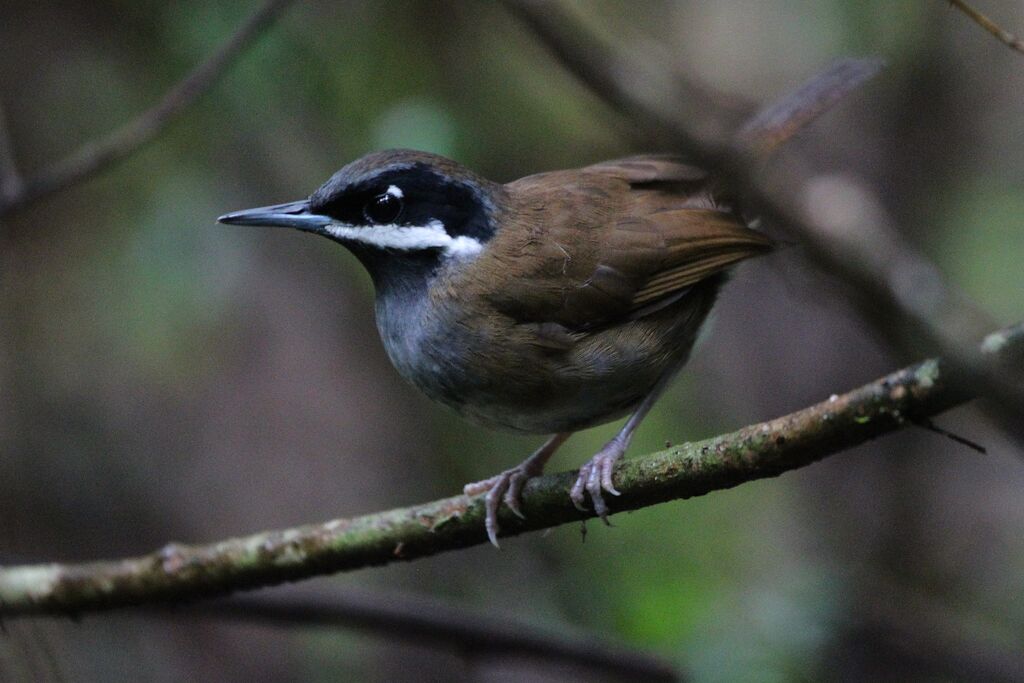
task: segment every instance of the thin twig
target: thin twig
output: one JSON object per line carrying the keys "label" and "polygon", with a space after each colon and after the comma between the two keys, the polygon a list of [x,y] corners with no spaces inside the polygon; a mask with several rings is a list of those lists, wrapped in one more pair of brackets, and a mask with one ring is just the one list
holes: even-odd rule
{"label": "thin twig", "polygon": [[182,607],[176,606],[162,610],[165,614],[203,617],[288,626],[322,626],[352,628],[375,633],[384,637],[454,649],[467,657],[477,660],[493,656],[524,656],[567,662],[636,680],[655,681],[680,681],[681,677],[670,664],[654,656],[565,628],[546,629],[453,606],[447,603],[415,596],[383,595],[347,591],[343,594],[307,596],[282,595],[278,596],[262,595],[231,598]]}
{"label": "thin twig", "polygon": [[932,419],[924,418],[915,422],[922,428],[940,435],[983,455],[987,453],[987,448],[978,443],[967,438],[938,426]]}
{"label": "thin twig", "polygon": [[0,101],[0,207],[4,203],[6,198],[13,197],[21,191],[23,183],[18,168],[4,108]]}
{"label": "thin twig", "polygon": [[[483,501],[458,496],[429,503],[353,518],[258,534],[200,546],[170,545],[143,557],[78,564],[46,564],[0,568],[0,617],[37,613],[77,613],[144,603],[177,602],[376,565],[419,558],[486,542]],[[699,442],[624,461],[615,471],[614,483],[622,495],[607,501],[614,512],[638,509],[670,500],[689,498],[796,469],[965,402],[977,394],[979,388],[946,363],[934,359],[905,368],[859,388],[787,416]],[[594,517],[593,513],[576,509],[567,494],[578,473],[567,472],[531,479],[523,491],[523,520],[503,508],[499,516],[504,535],[513,535]],[[1024,323],[989,335],[981,349],[994,361],[1019,354],[1024,342]]]}
{"label": "thin twig", "polygon": [[963,0],[948,0],[952,6],[959,10],[976,23],[1010,48],[1019,52],[1024,53],[1024,41],[1012,34],[1006,31],[988,17]]}
{"label": "thin twig", "polygon": [[26,178],[19,192],[0,200],[0,216],[89,178],[114,163],[132,154],[152,139],[210,88],[245,48],[276,20],[280,13],[295,0],[268,0],[244,21],[234,33],[212,55],[166,93],[160,102],[120,128],[103,138],[87,143],[68,157],[33,176]]}

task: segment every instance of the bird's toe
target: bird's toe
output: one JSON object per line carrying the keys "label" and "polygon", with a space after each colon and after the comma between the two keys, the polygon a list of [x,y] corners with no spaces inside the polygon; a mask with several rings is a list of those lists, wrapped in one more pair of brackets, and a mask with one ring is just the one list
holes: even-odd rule
{"label": "bird's toe", "polygon": [[499,508],[504,494],[508,487],[508,477],[502,475],[498,481],[487,493],[485,497],[485,527],[489,541],[497,548],[500,548],[497,538],[500,528],[497,517]]}
{"label": "bird's toe", "polygon": [[589,462],[581,467],[576,481],[570,491],[569,496],[575,507],[582,512],[586,512],[585,497],[586,484],[590,477],[591,463]]}
{"label": "bird's toe", "polygon": [[601,470],[600,463],[596,463],[591,468],[586,487],[587,491],[591,498],[595,514],[601,519],[604,524],[610,526],[608,518],[609,511],[602,494],[601,477]]}
{"label": "bird's toe", "polygon": [[503,499],[506,506],[521,519],[526,519],[521,509],[521,499],[523,487],[528,479],[526,475],[521,472],[514,472],[510,478],[508,488],[504,495]]}

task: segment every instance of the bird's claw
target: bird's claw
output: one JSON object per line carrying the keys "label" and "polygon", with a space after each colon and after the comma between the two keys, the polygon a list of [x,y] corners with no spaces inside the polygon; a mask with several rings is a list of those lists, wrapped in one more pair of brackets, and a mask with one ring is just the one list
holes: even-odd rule
{"label": "bird's claw", "polygon": [[598,453],[580,468],[578,477],[570,492],[570,497],[575,507],[582,511],[586,511],[585,500],[585,493],[589,495],[592,502],[594,512],[606,525],[611,526],[608,518],[609,510],[603,496],[604,492],[617,496],[622,494],[614,487],[612,479],[614,467],[623,454],[625,449],[614,439]]}
{"label": "bird's claw", "polygon": [[522,489],[526,483],[535,474],[520,465],[488,479],[468,484],[464,488],[464,493],[469,496],[474,496],[487,492],[484,499],[485,507],[485,527],[489,541],[497,548],[500,548],[497,538],[500,528],[497,517],[501,503],[504,502],[511,512],[520,518],[525,519],[521,506]]}
{"label": "bird's claw", "polygon": [[521,492],[528,478],[522,471],[516,471],[511,475],[507,489],[504,494],[503,501],[508,509],[518,517],[525,520],[525,516],[521,509]]}

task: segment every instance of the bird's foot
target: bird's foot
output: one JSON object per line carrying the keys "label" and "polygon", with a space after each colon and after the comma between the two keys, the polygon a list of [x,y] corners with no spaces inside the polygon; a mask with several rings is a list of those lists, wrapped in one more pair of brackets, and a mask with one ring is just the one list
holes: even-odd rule
{"label": "bird's foot", "polygon": [[470,497],[486,493],[485,502],[486,517],[485,526],[489,540],[496,547],[500,547],[497,538],[499,527],[497,516],[502,501],[515,514],[521,518],[525,519],[520,506],[522,490],[526,482],[531,478],[541,474],[542,466],[526,461],[517,466],[488,479],[468,484],[464,488],[464,493]]}
{"label": "bird's foot", "polygon": [[610,525],[608,518],[609,511],[603,497],[603,491],[617,496],[621,493],[613,486],[612,477],[614,466],[622,457],[628,444],[625,440],[615,437],[610,441],[594,456],[580,468],[578,477],[570,492],[570,498],[577,509],[585,512],[585,493],[590,495],[594,511],[606,525]]}

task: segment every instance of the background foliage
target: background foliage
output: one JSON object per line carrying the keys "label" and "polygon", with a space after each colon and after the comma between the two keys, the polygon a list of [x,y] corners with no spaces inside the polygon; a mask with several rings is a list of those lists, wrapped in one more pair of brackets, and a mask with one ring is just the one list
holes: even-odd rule
{"label": "background foliage", "polygon": [[[198,541],[440,498],[516,462],[538,442],[469,427],[405,386],[387,362],[374,331],[370,281],[344,249],[300,234],[214,225],[227,210],[300,198],[349,160],[374,149],[404,145],[449,155],[497,181],[631,153],[621,121],[560,69],[507,14],[486,3],[404,1],[296,4],[197,106],[139,154],[93,181],[26,209],[0,224],[0,550],[12,560],[72,560],[145,552],[169,540]],[[591,631],[656,651],[701,680],[956,679],[984,674],[1023,679],[1021,578],[1024,568],[1021,452],[968,408],[941,421],[990,447],[986,458],[924,431],[904,433],[782,478],[615,518],[616,528],[564,529],[417,562],[310,582],[307,593],[374,588],[399,601],[404,592],[427,594],[530,622]],[[879,80],[800,136],[780,162],[811,176],[854,175],[872,187],[904,232],[1003,325],[1024,312],[1020,264],[1024,258],[1024,60],[937,1],[739,0],[732,2],[586,2],[576,6],[602,33],[736,97],[766,101],[844,54],[878,54],[891,62]],[[251,3],[1,1],[0,94],[22,168],[40,168],[151,104],[251,12]],[[540,663],[476,657],[339,630],[276,629],[125,612],[73,622],[18,621],[0,639],[0,678],[282,680],[557,677]],[[803,260],[798,246],[739,269],[692,364],[639,433],[633,452],[709,435],[794,409],[882,374],[898,362]],[[576,467],[614,431],[610,426],[573,438],[553,466]],[[993,0],[984,9],[1010,27],[1024,27],[1020,3]]]}

